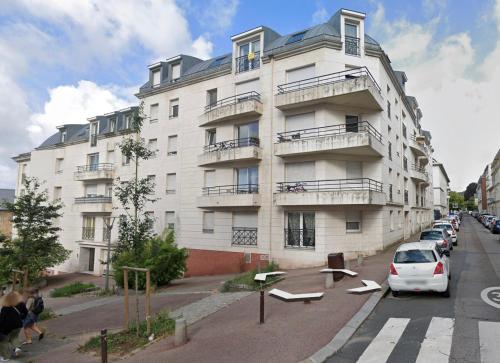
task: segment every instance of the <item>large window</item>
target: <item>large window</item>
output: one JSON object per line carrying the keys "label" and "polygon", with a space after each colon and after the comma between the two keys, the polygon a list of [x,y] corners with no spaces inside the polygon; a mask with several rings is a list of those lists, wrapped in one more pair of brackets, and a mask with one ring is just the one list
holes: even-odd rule
{"label": "large window", "polygon": [[[309,112],[311,113],[306,113],[291,115],[285,117],[285,130],[288,131],[301,130],[315,127],[315,112]],[[296,137],[300,137],[300,134],[298,133],[299,136],[294,136]]]}
{"label": "large window", "polygon": [[286,215],[285,226],[286,224],[285,233],[285,247],[308,248],[314,248],[315,244],[315,212],[288,212]]}
{"label": "large window", "polygon": [[303,80],[315,77],[316,75],[315,69],[315,65],[313,64],[314,65],[309,65],[307,66],[286,71],[286,77],[287,83],[289,83]]}
{"label": "large window", "polygon": [[169,114],[169,118],[177,118],[179,115],[179,99],[174,99],[170,101],[170,105],[169,110],[170,108]]}
{"label": "large window", "polygon": [[87,184],[85,187],[85,197],[89,198],[98,196],[97,195],[97,185],[95,184]]}
{"label": "large window", "polygon": [[347,22],[345,24],[345,53],[351,55],[360,55],[360,41],[358,31],[358,26],[359,25]]}
{"label": "large window", "polygon": [[217,103],[217,89],[207,90],[207,104],[208,106],[213,105]]}
{"label": "large window", "polygon": [[161,82],[161,77],[160,79],[161,74],[160,69],[153,71],[152,74],[153,87],[159,86]]}
{"label": "large window", "polygon": [[158,150],[157,140],[156,138],[154,139],[149,139],[148,142],[148,146],[147,146],[150,152],[151,151],[153,153],[152,157],[155,158]]}
{"label": "large window", "polygon": [[166,193],[169,194],[175,194],[176,192],[176,174],[174,173],[168,173],[166,177]]}
{"label": "large window", "polygon": [[203,225],[202,229],[203,233],[213,233],[214,231],[214,212],[203,212]]}
{"label": "large window", "polygon": [[174,81],[180,78],[181,74],[181,67],[180,63],[176,64],[173,64],[172,67],[172,80]]}
{"label": "large window", "polygon": [[259,135],[259,122],[253,122],[247,124],[241,125],[237,127],[237,132],[238,146],[241,147],[245,146],[254,145],[253,140],[258,139]]}
{"label": "large window", "polygon": [[95,217],[91,216],[84,216],[83,218],[82,231],[82,239],[85,240],[94,240],[95,234]]}
{"label": "large window", "polygon": [[63,172],[64,162],[64,158],[56,158],[55,168],[55,172],[58,174],[62,173]]}
{"label": "large window", "polygon": [[256,40],[244,43],[239,46],[239,56],[236,60],[236,72],[243,72],[259,68],[260,66],[260,40],[256,38]]}
{"label": "large window", "polygon": [[216,129],[208,129],[210,130],[206,130],[206,144],[209,145],[214,145],[216,142]]}
{"label": "large window", "polygon": [[92,122],[90,125],[90,146],[96,146],[97,142],[98,127],[98,123],[96,122]]}
{"label": "large window", "polygon": [[237,187],[237,193],[258,193],[258,166],[254,166],[250,167],[240,168],[236,169]]}
{"label": "large window", "polygon": [[99,153],[93,153],[87,155],[87,164],[89,168],[89,170],[97,170],[99,162]]}
{"label": "large window", "polygon": [[159,112],[159,104],[157,103],[155,104],[150,105],[150,123],[153,123],[158,122]]}
{"label": "large window", "polygon": [[346,132],[358,132],[359,119],[358,116],[356,116],[346,115]]}

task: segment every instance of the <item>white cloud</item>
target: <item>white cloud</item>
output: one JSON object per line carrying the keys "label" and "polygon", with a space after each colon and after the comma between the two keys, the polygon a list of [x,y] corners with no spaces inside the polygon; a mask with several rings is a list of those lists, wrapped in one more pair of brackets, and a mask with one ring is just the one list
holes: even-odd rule
{"label": "white cloud", "polygon": [[318,2],[316,2],[316,9],[314,13],[312,15],[312,25],[324,23],[325,22],[329,19],[329,15],[330,15],[322,3]]}
{"label": "white cloud", "polygon": [[185,0],[178,4],[188,11],[203,27],[209,31],[219,33],[223,33],[226,29],[230,27],[239,5],[239,0],[206,0],[201,2]]}
{"label": "white cloud", "polygon": [[[416,96],[424,115],[422,122],[423,128],[431,131],[435,150],[435,157],[443,163],[451,179],[451,187],[459,191],[464,190],[468,183],[477,181],[485,165],[492,160],[500,145],[498,134],[498,122],[495,118],[498,101],[498,86],[500,82],[500,71],[497,66],[500,62],[500,41],[485,59],[478,58],[470,35],[465,32],[448,35],[442,39],[437,36],[437,29],[440,19],[436,18],[425,24],[417,24],[402,20],[390,22],[385,19],[383,6],[378,4],[375,21],[372,30],[390,57],[394,68],[404,70],[408,76],[407,93]],[[500,9],[500,0],[497,0],[496,9]]]}

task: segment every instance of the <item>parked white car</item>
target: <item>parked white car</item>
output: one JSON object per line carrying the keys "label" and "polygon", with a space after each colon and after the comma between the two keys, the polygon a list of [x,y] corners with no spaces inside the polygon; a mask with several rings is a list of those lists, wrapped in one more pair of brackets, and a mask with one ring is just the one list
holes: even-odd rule
{"label": "parked white car", "polygon": [[445,297],[450,297],[449,280],[451,277],[450,272],[449,251],[441,249],[435,242],[419,242],[405,243],[399,246],[394,256],[393,261],[390,266],[390,271],[388,280],[393,296],[397,296],[401,291],[433,291],[441,293]]}
{"label": "parked white car", "polygon": [[453,246],[456,246],[458,243],[458,239],[457,234],[453,227],[451,223],[447,221],[435,221],[433,225],[432,229],[446,229],[449,235],[450,234]]}

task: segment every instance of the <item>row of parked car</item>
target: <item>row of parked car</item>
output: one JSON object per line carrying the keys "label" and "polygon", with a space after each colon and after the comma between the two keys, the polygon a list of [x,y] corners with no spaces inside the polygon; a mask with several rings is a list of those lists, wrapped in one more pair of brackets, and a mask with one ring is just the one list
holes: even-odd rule
{"label": "row of parked car", "polygon": [[401,291],[432,291],[441,293],[445,298],[450,296],[450,282],[451,277],[450,264],[450,256],[454,246],[458,246],[458,233],[461,222],[461,217],[458,213],[434,222],[432,228],[421,232],[419,242],[405,243],[399,246],[390,265],[390,271],[388,280],[393,296],[398,296]]}
{"label": "row of parked car", "polygon": [[492,215],[487,214],[483,214],[481,215],[477,215],[477,218],[479,222],[483,224],[484,227],[488,228],[491,232],[491,233],[496,234],[500,233],[500,217],[499,217]]}

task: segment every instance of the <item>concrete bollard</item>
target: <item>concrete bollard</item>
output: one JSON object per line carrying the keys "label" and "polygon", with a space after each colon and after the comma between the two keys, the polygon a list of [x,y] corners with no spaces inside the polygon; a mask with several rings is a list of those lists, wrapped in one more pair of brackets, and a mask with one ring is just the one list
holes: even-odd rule
{"label": "concrete bollard", "polygon": [[179,346],[187,343],[187,323],[185,318],[183,317],[179,317],[179,318],[175,320],[175,327],[174,344],[175,346]]}
{"label": "concrete bollard", "polygon": [[363,264],[364,257],[362,255],[358,255],[357,260],[357,265],[360,266]]}
{"label": "concrete bollard", "polygon": [[334,280],[333,273],[325,273],[325,287],[326,289],[330,289],[334,288]]}

